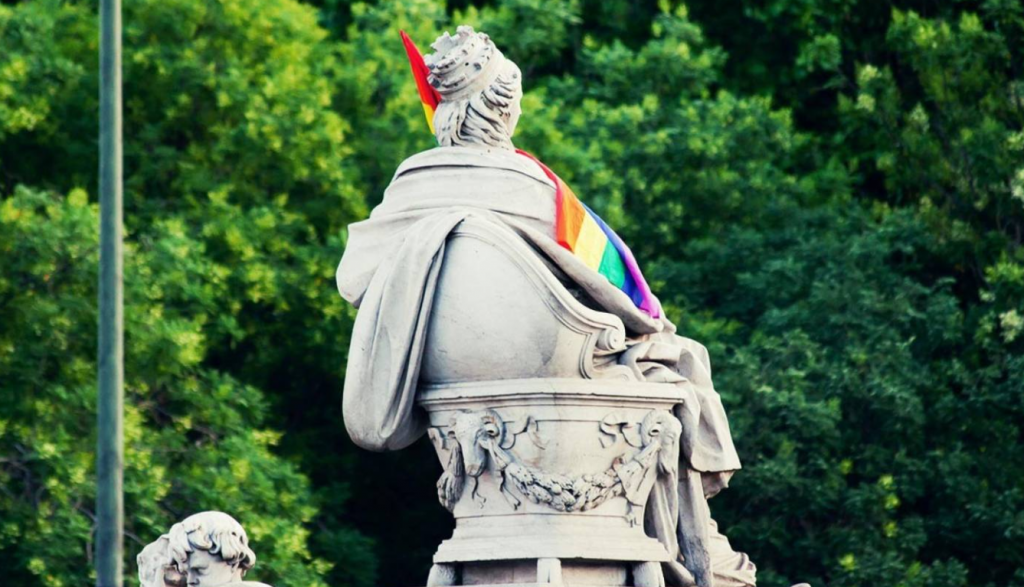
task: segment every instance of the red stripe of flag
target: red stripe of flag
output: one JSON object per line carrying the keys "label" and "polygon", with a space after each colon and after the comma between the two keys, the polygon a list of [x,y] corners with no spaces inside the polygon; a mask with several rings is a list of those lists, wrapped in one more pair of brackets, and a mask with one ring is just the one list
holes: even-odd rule
{"label": "red stripe of flag", "polygon": [[404,31],[400,31],[400,35],[407,54],[424,110],[430,130],[434,133],[433,116],[440,101],[440,95],[428,82],[429,71],[420,52],[414,43]]}

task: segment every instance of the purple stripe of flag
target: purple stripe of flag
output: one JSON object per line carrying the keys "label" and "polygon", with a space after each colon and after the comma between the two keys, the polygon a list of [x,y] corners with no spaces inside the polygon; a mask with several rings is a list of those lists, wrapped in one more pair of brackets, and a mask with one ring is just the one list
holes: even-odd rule
{"label": "purple stripe of flag", "polygon": [[626,292],[635,302],[639,302],[638,306],[653,318],[660,318],[660,304],[647,283],[631,250],[613,230],[595,213],[585,204],[585,203],[580,202],[602,230],[620,255],[628,272],[639,291],[641,300],[637,300],[630,292]]}

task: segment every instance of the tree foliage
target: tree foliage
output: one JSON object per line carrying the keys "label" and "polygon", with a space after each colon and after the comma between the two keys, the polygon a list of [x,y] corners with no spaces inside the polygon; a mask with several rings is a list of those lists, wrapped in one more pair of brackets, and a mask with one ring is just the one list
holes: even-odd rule
{"label": "tree foliage", "polygon": [[[345,501],[342,481],[316,487],[285,447],[323,442],[319,429],[284,434],[293,412],[308,411],[303,390],[319,385],[340,389],[340,354],[352,317],[333,292],[333,269],[342,248],[339,228],[365,213],[362,198],[353,192],[343,117],[332,108],[337,46],[327,42],[313,9],[294,2],[128,2],[125,7],[126,264],[127,510],[130,555],[182,517],[203,509],[225,509],[244,521],[261,560],[256,576],[281,585],[322,585],[332,565],[367,559],[368,538],[328,516]],[[0,240],[5,261],[2,284],[3,396],[0,473],[6,534],[0,549],[19,585],[80,585],[89,577],[93,499],[96,217],[96,20],[89,6],[43,2],[0,8],[0,93],[16,98],[4,106],[24,115],[4,125],[0,164],[7,189]],[[347,579],[370,581],[372,563]],[[330,507],[321,507],[321,492],[329,495]]]}
{"label": "tree foliage", "polygon": [[[129,516],[132,534],[148,540],[177,516],[220,506],[239,516],[253,534],[263,579],[281,585],[422,584],[433,549],[451,528],[447,514],[429,498],[438,469],[426,445],[386,456],[361,453],[348,444],[339,418],[344,356],[353,314],[333,291],[333,270],[344,244],[344,227],[376,203],[399,161],[431,144],[396,31],[405,28],[423,49],[444,29],[466,22],[488,32],[525,73],[524,112],[516,142],[551,165],[632,244],[681,332],[708,344],[745,468],[711,507],[735,546],[752,554],[762,585],[899,585],[907,587],[1024,586],[1024,76],[1024,9],[1014,0],[879,3],[866,0],[730,0],[642,3],[620,0],[415,0],[379,3],[212,0],[139,0],[125,5]],[[96,22],[90,4],[42,0],[0,7],[0,376],[0,552],[19,586],[85,583],[90,545],[95,310]]]}

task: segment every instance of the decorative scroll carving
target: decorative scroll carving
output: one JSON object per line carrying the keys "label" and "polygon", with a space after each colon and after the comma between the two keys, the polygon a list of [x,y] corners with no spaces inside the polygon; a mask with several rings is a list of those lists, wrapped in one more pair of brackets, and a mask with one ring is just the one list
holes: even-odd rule
{"label": "decorative scroll carving", "polygon": [[630,445],[639,449],[628,457],[624,455],[615,459],[609,469],[595,474],[573,475],[550,473],[521,463],[511,451],[518,435],[525,433],[538,447],[543,448],[536,421],[530,418],[506,424],[495,410],[460,411],[452,416],[445,436],[436,428],[429,431],[430,438],[439,449],[449,451],[448,464],[437,484],[439,501],[451,512],[462,495],[465,484],[471,478],[473,483],[471,495],[482,507],[486,499],[478,494],[478,480],[491,462],[502,495],[515,510],[523,503],[506,487],[509,482],[530,501],[564,512],[587,511],[614,497],[624,496],[631,507],[626,517],[633,526],[639,523],[632,508],[643,506],[659,472],[667,473],[677,466],[681,423],[666,410],[651,410],[638,426],[614,413],[605,418],[601,425],[601,432],[614,438],[620,432]]}

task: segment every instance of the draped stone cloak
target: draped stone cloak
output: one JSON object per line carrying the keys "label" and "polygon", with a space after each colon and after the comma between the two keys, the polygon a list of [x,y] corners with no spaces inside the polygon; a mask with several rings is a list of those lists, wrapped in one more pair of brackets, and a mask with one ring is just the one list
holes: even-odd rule
{"label": "draped stone cloak", "polygon": [[676,410],[685,427],[680,449],[691,469],[705,473],[704,492],[710,497],[725,485],[730,474],[740,467],[720,398],[712,385],[707,351],[700,343],[674,335],[675,326],[665,318],[654,319],[639,310],[623,292],[585,265],[555,241],[555,187],[534,162],[509,150],[444,146],[414,155],[401,164],[380,203],[367,220],[350,225],[346,249],[336,274],[340,295],[359,308],[350,346],[343,400],[344,422],[354,443],[369,450],[397,450],[414,442],[426,429],[426,416],[414,405],[425,336],[448,235],[468,216],[506,226],[525,241],[564,282],[584,292],[596,309],[619,316],[628,331],[628,347],[617,360],[630,366],[638,380],[684,384],[691,387],[697,400]]}

